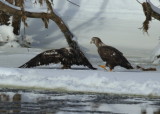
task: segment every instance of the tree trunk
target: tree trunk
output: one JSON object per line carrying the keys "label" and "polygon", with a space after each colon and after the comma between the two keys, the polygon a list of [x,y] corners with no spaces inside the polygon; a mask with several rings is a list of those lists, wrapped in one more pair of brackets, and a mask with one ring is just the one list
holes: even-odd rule
{"label": "tree trunk", "polygon": [[[9,24],[10,17],[11,16],[6,13],[2,11],[0,11],[0,25],[9,25],[10,23]],[[13,0],[5,0],[11,4],[13,4]]]}
{"label": "tree trunk", "polygon": [[9,25],[10,24],[9,21],[10,16],[5,13],[2,11],[0,11],[0,25]]}
{"label": "tree trunk", "polygon": [[[20,33],[21,21],[21,17],[17,15],[14,15],[12,20],[13,32],[15,35],[19,35]],[[22,7],[23,5],[23,0],[15,0],[15,6]]]}
{"label": "tree trunk", "polygon": [[[12,19],[13,32],[15,35],[19,35],[20,33],[21,18],[22,17],[18,16],[14,15]],[[9,21],[11,16],[8,14],[2,11],[0,11],[0,25],[8,25],[11,23]],[[7,2],[11,4],[15,3],[15,6],[19,6],[18,7],[22,6],[22,4],[23,0],[14,0],[16,1],[12,0],[6,0]]]}

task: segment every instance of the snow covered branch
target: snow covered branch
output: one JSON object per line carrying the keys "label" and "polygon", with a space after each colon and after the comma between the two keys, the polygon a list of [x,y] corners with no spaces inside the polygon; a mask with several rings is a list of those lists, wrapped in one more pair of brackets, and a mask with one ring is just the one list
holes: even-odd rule
{"label": "snow covered branch", "polygon": [[146,19],[143,23],[143,27],[142,28],[144,32],[148,32],[149,27],[149,23],[152,19],[152,17],[160,21],[160,9],[152,4],[150,1],[151,0],[147,0],[147,2],[144,2],[142,3],[143,11],[145,15]]}

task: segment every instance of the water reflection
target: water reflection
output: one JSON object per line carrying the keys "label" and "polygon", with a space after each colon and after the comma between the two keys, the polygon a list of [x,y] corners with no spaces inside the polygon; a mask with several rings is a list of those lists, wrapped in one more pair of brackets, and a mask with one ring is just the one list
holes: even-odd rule
{"label": "water reflection", "polygon": [[99,94],[95,94],[73,93],[54,92],[46,91],[36,91],[16,90],[1,90],[0,95],[0,114],[125,114],[160,114],[160,100],[159,98],[139,97],[134,97],[122,95]]}
{"label": "water reflection", "polygon": [[2,93],[1,95],[0,93],[0,114],[5,113],[19,113],[21,109],[21,94],[14,94],[13,98],[11,99],[10,100],[10,96],[6,94]]}
{"label": "water reflection", "polygon": [[158,109],[158,110],[153,113],[155,114],[160,114],[160,109]]}
{"label": "water reflection", "polygon": [[[151,114],[160,114],[160,109],[158,109]],[[146,110],[141,110],[141,114],[150,114],[146,112],[148,111],[145,109]]]}

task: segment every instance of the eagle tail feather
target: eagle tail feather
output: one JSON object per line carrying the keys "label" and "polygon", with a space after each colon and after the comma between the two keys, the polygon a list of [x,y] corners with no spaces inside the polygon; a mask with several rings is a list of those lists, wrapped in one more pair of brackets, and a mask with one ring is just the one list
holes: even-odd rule
{"label": "eagle tail feather", "polygon": [[133,67],[127,59],[123,56],[122,61],[123,61],[123,65],[121,65],[127,69],[135,69]]}

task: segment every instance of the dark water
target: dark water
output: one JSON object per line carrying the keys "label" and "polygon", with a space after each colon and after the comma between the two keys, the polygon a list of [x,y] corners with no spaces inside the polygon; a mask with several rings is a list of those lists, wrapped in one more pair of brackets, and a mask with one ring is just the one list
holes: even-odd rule
{"label": "dark water", "polygon": [[11,89],[1,89],[0,92],[0,114],[160,114],[160,98],[155,97],[143,97],[123,95],[100,94],[86,93],[80,93],[64,92],[42,91],[21,90]]}

